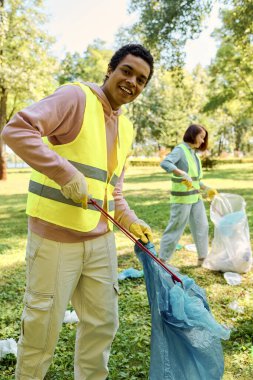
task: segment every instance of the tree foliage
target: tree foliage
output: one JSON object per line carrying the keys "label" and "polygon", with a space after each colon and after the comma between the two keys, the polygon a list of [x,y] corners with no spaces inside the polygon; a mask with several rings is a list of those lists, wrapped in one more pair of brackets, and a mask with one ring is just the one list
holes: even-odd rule
{"label": "tree foliage", "polygon": [[[56,61],[49,53],[53,40],[43,29],[47,19],[43,9],[43,1],[39,0],[1,0],[0,3],[0,101],[0,132],[5,123],[9,120],[16,111],[33,101],[38,99],[51,92],[56,83],[54,83],[53,76],[56,70]],[[0,178],[2,177],[2,166],[0,162]],[[2,153],[0,148],[0,160],[2,160]],[[0,147],[2,146],[0,141]]]}
{"label": "tree foliage", "polygon": [[155,141],[157,145],[172,148],[181,141],[184,131],[191,122],[206,123],[206,116],[201,114],[200,112],[207,99],[205,95],[208,83],[207,73],[199,65],[191,75],[185,71],[183,74],[183,78],[179,83],[173,72],[165,70],[161,70],[156,73],[141,96],[128,106],[130,114],[136,128],[136,141],[140,143],[144,143],[148,141]]}
{"label": "tree foliage", "polygon": [[222,16],[223,23],[222,28],[216,30],[214,34],[220,45],[214,61],[210,67],[210,74],[211,78],[209,92],[209,98],[203,110],[216,117],[217,110],[221,111],[227,116],[225,120],[225,125],[221,125],[217,133],[220,137],[220,141],[230,141],[236,150],[244,150],[249,138],[253,136],[253,132],[252,128],[253,122],[252,114],[253,108],[253,69],[252,65],[253,53],[253,29],[251,13],[253,5],[252,1],[247,1],[233,0],[234,7],[223,11]]}
{"label": "tree foliage", "polygon": [[53,75],[56,70],[56,61],[49,53],[50,48],[54,40],[44,32],[43,27],[47,19],[42,7],[44,2],[36,0],[5,0],[3,3],[2,13],[1,42],[1,52],[0,57],[1,61],[0,82],[1,91],[0,93],[1,99],[7,92],[7,106],[6,119],[8,120],[18,108],[31,101],[36,100],[52,90],[52,82]]}
{"label": "tree foliage", "polygon": [[60,84],[81,80],[86,81],[98,83],[102,83],[106,72],[108,63],[112,55],[112,51],[105,48],[105,42],[99,40],[95,40],[94,43],[89,45],[82,55],[76,52],[75,54],[67,53],[65,57],[62,61],[60,65],[60,69],[59,74],[57,78]]}
{"label": "tree foliage", "polygon": [[131,0],[130,12],[138,11],[139,18],[133,27],[133,35],[138,34],[144,43],[161,58],[164,63],[166,59],[167,65],[176,66],[183,64],[183,49],[187,39],[196,38],[200,32],[203,21],[205,17],[211,10],[213,0],[204,0],[202,1],[196,0]]}
{"label": "tree foliage", "polygon": [[246,44],[252,43],[253,33],[253,24],[252,20],[253,8],[253,4],[252,0],[231,0],[227,2],[233,6],[232,10],[223,14],[223,20],[226,27],[226,33],[233,39],[234,43],[241,45]]}

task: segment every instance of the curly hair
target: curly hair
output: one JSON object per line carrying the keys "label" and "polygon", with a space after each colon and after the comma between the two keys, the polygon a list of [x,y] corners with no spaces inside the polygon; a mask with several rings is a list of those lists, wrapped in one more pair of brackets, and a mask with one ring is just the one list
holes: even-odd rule
{"label": "curly hair", "polygon": [[146,84],[148,83],[151,78],[153,74],[154,67],[154,62],[153,57],[150,52],[146,48],[139,44],[126,44],[116,51],[112,57],[108,65],[108,68],[112,69],[114,71],[121,61],[129,54],[142,58],[143,60],[147,62],[150,68],[150,73]]}
{"label": "curly hair", "polygon": [[194,144],[196,139],[196,136],[204,130],[206,134],[205,133],[204,141],[197,150],[204,151],[207,149],[208,145],[208,131],[201,125],[195,124],[191,124],[187,129],[183,137],[183,141],[192,144]]}

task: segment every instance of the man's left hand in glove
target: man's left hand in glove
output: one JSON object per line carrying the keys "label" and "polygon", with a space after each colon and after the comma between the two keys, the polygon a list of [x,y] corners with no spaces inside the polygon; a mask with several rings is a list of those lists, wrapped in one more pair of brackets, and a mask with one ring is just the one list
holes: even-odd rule
{"label": "man's left hand in glove", "polygon": [[152,234],[151,229],[143,220],[139,219],[130,225],[129,231],[139,239],[145,244],[149,242],[153,242],[153,238]]}

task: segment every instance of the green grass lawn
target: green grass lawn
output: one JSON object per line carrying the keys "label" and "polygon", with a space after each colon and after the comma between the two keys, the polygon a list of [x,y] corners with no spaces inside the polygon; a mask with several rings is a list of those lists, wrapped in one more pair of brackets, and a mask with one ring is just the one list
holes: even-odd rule
{"label": "green grass lawn", "polygon": [[[252,285],[253,275],[252,271],[243,275],[242,285],[232,287],[226,283],[222,273],[209,271],[196,266],[197,254],[183,249],[173,255],[172,264],[180,268],[181,272],[193,278],[197,284],[205,289],[212,312],[217,321],[231,327],[232,333],[229,341],[223,342],[225,361],[225,372],[223,380],[251,380],[253,376],[253,308]],[[20,172],[13,170],[8,172],[8,180],[0,183],[0,285],[1,289],[0,308],[0,339],[13,338],[17,340],[19,335],[22,301],[25,285],[25,264],[24,259],[27,228],[27,219],[25,213],[25,208],[29,171],[25,170]],[[150,332],[150,314],[143,278],[132,280],[128,279],[120,282],[121,295],[119,299],[120,315],[120,327],[113,344],[110,360],[110,380],[121,380],[148,379]],[[125,197],[138,216],[151,225],[154,234],[157,251],[162,233],[167,224],[169,215],[169,205],[168,201],[170,184],[168,175],[158,167],[131,167],[127,169],[124,191]],[[247,201],[246,209],[250,228],[251,242],[253,237],[253,164],[228,164],[204,173],[204,183],[220,191],[240,194]],[[75,334],[75,324],[64,324],[53,362],[45,380],[73,380],[73,358]],[[142,269],[133,252],[133,243],[119,231],[115,231],[118,249],[119,271],[131,267]],[[9,355],[0,361],[0,380],[14,379],[15,356]],[[227,307],[234,299],[244,308],[244,313],[240,314]],[[183,245],[193,243],[188,227],[179,242]],[[213,226],[210,220],[210,242],[213,235]],[[209,204],[206,203],[207,214],[209,218]]]}

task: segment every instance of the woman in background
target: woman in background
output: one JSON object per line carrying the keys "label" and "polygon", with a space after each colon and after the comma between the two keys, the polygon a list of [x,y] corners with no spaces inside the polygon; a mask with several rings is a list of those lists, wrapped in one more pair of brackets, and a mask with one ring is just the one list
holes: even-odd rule
{"label": "woman in background", "polygon": [[200,192],[202,189],[210,200],[217,194],[217,191],[204,185],[202,181],[202,167],[200,158],[198,156],[197,151],[206,151],[208,144],[208,132],[202,125],[192,124],[187,129],[183,137],[183,142],[175,147],[166,157],[161,163],[161,167],[169,173],[172,173],[172,187],[170,201],[171,205],[169,222],[162,236],[160,244],[160,259],[164,262],[170,258],[174,252],[177,244],[188,222],[190,230],[197,249],[198,259],[197,265],[201,266],[208,253],[208,222],[205,209]]}

